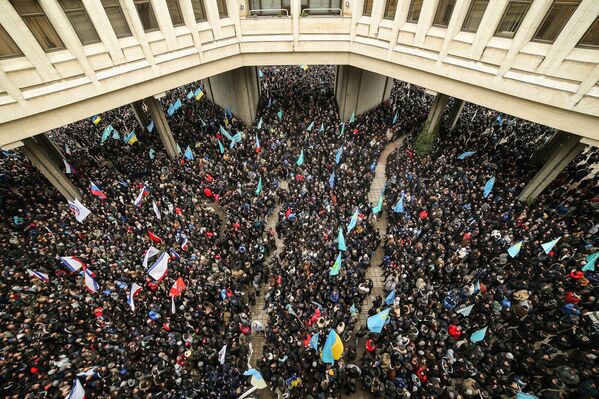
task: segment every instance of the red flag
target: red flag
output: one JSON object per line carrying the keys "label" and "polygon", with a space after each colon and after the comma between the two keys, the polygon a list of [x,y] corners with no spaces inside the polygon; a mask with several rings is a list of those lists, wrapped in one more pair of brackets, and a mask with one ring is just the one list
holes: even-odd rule
{"label": "red flag", "polygon": [[186,286],[184,282],[180,276],[175,282],[171,288],[169,294],[171,296],[180,296],[185,288],[186,288]]}
{"label": "red flag", "polygon": [[162,242],[162,239],[158,236],[149,231],[148,230],[148,235],[150,239],[154,242],[158,242],[156,243]]}

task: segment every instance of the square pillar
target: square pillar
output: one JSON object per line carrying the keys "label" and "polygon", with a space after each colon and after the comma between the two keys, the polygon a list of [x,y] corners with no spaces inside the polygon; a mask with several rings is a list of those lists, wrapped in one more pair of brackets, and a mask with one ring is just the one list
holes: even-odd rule
{"label": "square pillar", "polygon": [[461,100],[454,97],[454,101],[450,109],[449,113],[449,117],[446,124],[447,128],[452,132],[456,126],[462,111],[465,103],[464,100]]}
{"label": "square pillar", "polygon": [[149,121],[143,108],[143,100],[139,100],[132,103],[131,106],[133,110],[136,119],[138,123],[141,126],[141,130],[144,131],[147,127],[149,123]]}
{"label": "square pillar", "polygon": [[436,141],[440,124],[447,104],[449,100],[449,96],[441,93],[437,93],[423,128],[416,141],[416,149],[419,154],[425,155],[431,152]]}
{"label": "square pillar", "polygon": [[165,148],[167,154],[170,159],[175,159],[178,155],[176,142],[169,127],[168,122],[160,101],[154,97],[147,97],[144,101],[154,122],[155,128]]}
{"label": "square pillar", "polygon": [[48,156],[50,160],[54,162],[54,164],[60,168],[64,168],[64,157],[61,151],[51,139],[44,133],[34,136],[34,138],[37,143],[45,152]]}
{"label": "square pillar", "polygon": [[46,178],[66,199],[72,201],[75,199],[81,200],[81,194],[79,190],[62,171],[62,169],[55,164],[51,157],[37,141],[34,138],[30,137],[23,140],[24,146],[21,148],[24,154],[30,161]]}
{"label": "square pillar", "polygon": [[393,79],[389,77],[358,68],[346,65],[338,65],[336,71],[335,90],[335,94],[339,110],[340,120],[349,120],[351,115],[354,111],[356,115],[363,113],[372,109],[386,101],[389,98],[393,84]]}

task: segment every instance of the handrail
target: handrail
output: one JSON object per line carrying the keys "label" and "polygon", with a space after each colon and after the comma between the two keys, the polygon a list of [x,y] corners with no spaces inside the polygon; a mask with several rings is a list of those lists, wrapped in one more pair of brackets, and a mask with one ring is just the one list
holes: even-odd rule
{"label": "handrail", "polygon": [[281,14],[282,13],[284,13],[283,17],[284,16],[289,16],[289,11],[286,9],[259,9],[255,10],[250,10],[249,13],[250,16],[261,16],[265,15],[272,16],[277,16]]}
{"label": "handrail", "polygon": [[341,16],[343,11],[339,8],[306,8],[301,11],[302,15],[305,13],[309,16],[310,16],[310,11],[314,11],[316,13],[312,16],[321,15],[333,15],[338,12],[338,15]]}

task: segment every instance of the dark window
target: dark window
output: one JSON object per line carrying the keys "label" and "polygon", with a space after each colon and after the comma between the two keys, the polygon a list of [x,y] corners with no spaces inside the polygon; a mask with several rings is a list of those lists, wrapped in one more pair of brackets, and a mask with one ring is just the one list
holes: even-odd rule
{"label": "dark window", "polygon": [[60,3],[71,24],[75,30],[82,44],[85,45],[99,42],[100,40],[98,35],[91,21],[80,0],[59,0]]}
{"label": "dark window", "polygon": [[129,27],[125,18],[118,0],[102,0],[102,4],[113,29],[118,39],[119,38],[124,37],[131,36],[131,33]]}
{"label": "dark window", "polygon": [[397,6],[397,0],[387,0],[385,8],[384,18],[389,19],[394,19],[395,17],[396,10]]}
{"label": "dark window", "polygon": [[11,0],[11,3],[30,30],[33,35],[44,50],[49,51],[64,49],[65,48],[60,38],[52,26],[39,5],[37,0]]}
{"label": "dark window", "polygon": [[518,30],[530,6],[532,0],[513,0],[509,2],[495,33],[496,36],[509,38],[513,38]]}
{"label": "dark window", "polygon": [[227,8],[225,0],[216,0],[220,18],[224,18],[228,16]]}
{"label": "dark window", "polygon": [[16,44],[4,29],[1,25],[0,27],[0,58],[6,58],[18,56],[23,55],[19,48]]}
{"label": "dark window", "polygon": [[302,14],[305,9],[311,9],[307,13],[310,15],[341,15],[341,0],[301,0],[301,6]]}
{"label": "dark window", "polygon": [[134,0],[135,5],[140,19],[143,27],[146,32],[154,31],[159,29],[155,16],[153,8],[149,0]]}
{"label": "dark window", "polygon": [[184,24],[184,22],[182,14],[180,9],[178,0],[166,0],[167,5],[173,26],[179,26]]}
{"label": "dark window", "polygon": [[[290,11],[290,0],[250,0],[250,10],[253,11],[252,15],[262,16],[285,15],[289,15]],[[282,12],[283,9],[288,11],[286,13]]]}
{"label": "dark window", "polygon": [[443,27],[447,27],[449,24],[456,0],[440,0],[437,8],[433,22],[433,25]]}
{"label": "dark window", "polygon": [[412,0],[409,9],[407,21],[412,22],[418,22],[423,3],[423,0]]}
{"label": "dark window", "polygon": [[573,14],[580,3],[580,0],[556,0],[551,7],[533,38],[533,40],[552,43],[554,42],[566,24]]}
{"label": "dark window", "polygon": [[599,47],[599,17],[595,19],[595,20],[591,26],[587,31],[578,44],[579,46],[586,47]]}
{"label": "dark window", "polygon": [[372,12],[373,2],[375,0],[364,0],[364,2],[363,15],[367,16],[371,16]]}
{"label": "dark window", "polygon": [[489,0],[473,0],[471,4],[463,25],[462,30],[469,32],[476,32],[479,27],[489,2]]}
{"label": "dark window", "polygon": [[204,8],[203,1],[201,0],[192,0],[192,5],[194,12],[196,22],[206,21],[206,14]]}

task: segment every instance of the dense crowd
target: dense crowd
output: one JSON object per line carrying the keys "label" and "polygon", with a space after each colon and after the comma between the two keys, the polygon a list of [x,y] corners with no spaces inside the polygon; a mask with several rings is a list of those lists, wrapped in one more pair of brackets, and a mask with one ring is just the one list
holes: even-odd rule
{"label": "dense crowd", "polygon": [[[547,128],[504,116],[467,104],[453,132],[443,128],[435,151],[427,157],[418,156],[412,146],[433,99],[421,89],[396,81],[390,101],[348,121],[341,121],[335,104],[333,67],[261,67],[261,98],[254,126],[244,126],[230,112],[196,96],[200,82],[170,91],[161,100],[165,109],[180,99],[182,106],[167,118],[180,152],[176,160],[168,159],[155,130],[140,126],[129,106],[105,112],[97,125],[87,119],[50,133],[75,173],[68,176],[82,192],[82,202],[92,213],[81,223],[76,221],[64,200],[19,152],[2,151],[0,183],[2,274],[0,281],[0,393],[8,398],[64,397],[78,380],[89,397],[237,398],[250,387],[247,368],[259,369],[272,392],[284,397],[332,398],[364,388],[379,397],[513,397],[519,390],[543,397],[597,397],[597,328],[585,314],[597,310],[597,276],[593,268],[581,271],[597,248],[597,178],[588,172],[598,159],[597,151],[584,151],[533,204],[522,203],[515,198],[539,167],[531,163],[531,154],[552,132]],[[388,161],[383,211],[374,211],[368,197],[377,161],[386,143],[404,140]],[[378,246],[383,244],[385,292],[372,303],[364,302],[375,286],[366,274]],[[150,277],[142,261],[151,245],[159,253],[170,256],[166,277],[158,282]],[[319,354],[330,330],[337,332],[345,347],[343,356],[332,364],[323,363]],[[362,309],[371,315],[390,307],[390,319],[379,335],[368,331],[358,320]],[[87,292],[81,271],[69,271],[59,259],[68,256],[79,258],[100,286],[97,292]],[[251,305],[263,295],[269,324],[262,326],[252,323]],[[264,333],[267,342],[257,363],[250,365],[251,335]],[[376,227],[383,212],[390,218],[386,237],[381,237]],[[482,194],[485,182],[493,176],[496,180],[488,198]],[[560,237],[558,244],[546,255],[540,245]],[[471,343],[470,335],[487,326],[485,338]],[[507,249],[523,240],[522,248],[515,258],[508,255]],[[186,287],[172,297],[172,286],[180,277]],[[92,182],[107,196],[103,200],[88,190]],[[135,283],[141,287],[132,307],[128,299]],[[138,207],[133,203],[144,186],[148,192]],[[276,232],[266,228],[268,217],[277,218]],[[36,279],[28,270],[48,275],[47,282]],[[386,304],[385,297],[395,291],[395,299]],[[321,338],[316,351],[312,345],[317,334]],[[340,250],[339,230],[347,247]],[[473,304],[470,314],[456,313]],[[275,236],[283,242],[275,253]],[[339,258],[338,274],[331,272]],[[460,160],[463,152],[476,152]]]}

